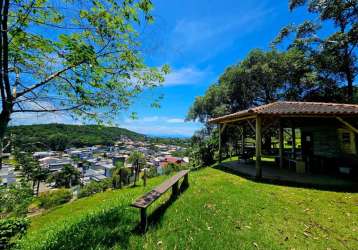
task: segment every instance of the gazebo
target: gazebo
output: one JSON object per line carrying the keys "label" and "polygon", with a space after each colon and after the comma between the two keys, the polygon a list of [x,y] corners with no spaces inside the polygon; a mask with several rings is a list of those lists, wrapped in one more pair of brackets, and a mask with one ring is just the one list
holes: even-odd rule
{"label": "gazebo", "polygon": [[[209,123],[219,124],[219,160],[221,163],[222,153],[222,142],[221,135],[227,126],[238,126],[241,130],[241,144],[243,149],[245,144],[245,128],[252,129],[255,133],[256,177],[261,179],[262,175],[262,166],[261,162],[262,152],[262,140],[263,134],[269,130],[276,130],[278,135],[278,159],[280,168],[284,166],[284,128],[291,128],[292,148],[292,156],[290,160],[294,161],[298,166],[303,166],[302,173],[309,166],[313,156],[331,159],[341,158],[345,156],[357,156],[358,110],[358,105],[331,103],[309,102],[288,102],[280,101],[252,108],[209,120]],[[296,159],[296,129],[299,129],[301,133],[301,156],[299,160]]]}

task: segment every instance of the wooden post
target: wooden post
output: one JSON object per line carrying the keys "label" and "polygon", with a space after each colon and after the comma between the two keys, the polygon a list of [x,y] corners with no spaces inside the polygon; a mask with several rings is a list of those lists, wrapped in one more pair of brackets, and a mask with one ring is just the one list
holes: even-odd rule
{"label": "wooden post", "polygon": [[243,155],[245,151],[244,152],[245,148],[245,126],[242,126],[242,130],[241,143],[241,155]]}
{"label": "wooden post", "polygon": [[188,173],[184,176],[184,180],[183,183],[185,187],[188,187],[189,185],[189,179],[188,178],[189,174]]}
{"label": "wooden post", "polygon": [[223,162],[222,161],[222,140],[221,136],[222,124],[219,124],[219,132],[218,130],[219,134],[219,163]]}
{"label": "wooden post", "polygon": [[262,121],[260,116],[257,116],[256,119],[256,178],[261,178],[262,176],[261,156],[262,138]]}
{"label": "wooden post", "polygon": [[144,233],[146,231],[147,227],[147,217],[146,208],[142,208],[140,209],[141,221],[141,229]]}
{"label": "wooden post", "polygon": [[279,164],[280,168],[283,168],[284,162],[284,158],[283,160],[284,154],[284,137],[282,121],[280,119],[279,124]]}
{"label": "wooden post", "polygon": [[177,182],[173,184],[172,189],[172,197],[177,197],[179,193],[179,187],[178,182],[180,181],[177,181]]}
{"label": "wooden post", "polygon": [[293,159],[296,159],[296,138],[295,127],[293,123],[291,130],[292,130],[292,153]]}

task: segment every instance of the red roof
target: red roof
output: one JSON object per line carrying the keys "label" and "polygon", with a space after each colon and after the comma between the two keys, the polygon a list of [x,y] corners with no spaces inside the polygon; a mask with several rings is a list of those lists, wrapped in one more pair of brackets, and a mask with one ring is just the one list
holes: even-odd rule
{"label": "red roof", "polygon": [[358,116],[358,105],[350,104],[329,103],[313,102],[275,102],[269,104],[256,107],[241,111],[231,114],[209,120],[210,123],[219,123],[228,121],[243,117],[254,115],[313,115],[311,116],[320,115],[328,116],[345,115],[353,115]]}
{"label": "red roof", "polygon": [[169,163],[180,163],[183,161],[179,158],[170,156],[169,157],[165,157],[165,161]]}

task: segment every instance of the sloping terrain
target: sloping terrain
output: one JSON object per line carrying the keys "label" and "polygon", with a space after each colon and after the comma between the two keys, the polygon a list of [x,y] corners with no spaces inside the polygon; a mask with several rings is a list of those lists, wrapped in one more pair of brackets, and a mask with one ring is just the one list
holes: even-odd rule
{"label": "sloping terrain", "polygon": [[43,215],[32,218],[32,223],[28,233],[19,246],[24,249],[181,249],[358,249],[358,193],[343,193],[265,184],[251,181],[210,167],[199,171],[190,173],[190,187],[175,201],[169,206],[164,203],[169,195],[157,201],[150,211],[160,206],[163,211],[145,235],[141,235],[135,229],[139,221],[139,210],[129,207],[132,200],[167,178],[164,176],[151,179],[147,188],[139,187],[105,192],[64,205]]}

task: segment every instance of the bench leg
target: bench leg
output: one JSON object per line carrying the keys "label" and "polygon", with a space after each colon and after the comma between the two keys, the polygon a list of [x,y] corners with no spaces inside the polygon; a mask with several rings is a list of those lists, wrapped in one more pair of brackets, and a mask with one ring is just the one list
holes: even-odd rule
{"label": "bench leg", "polygon": [[186,174],[184,177],[184,179],[183,183],[185,187],[188,187],[189,185],[189,181],[188,176],[190,175]]}
{"label": "bench leg", "polygon": [[178,182],[177,182],[173,184],[172,189],[172,195],[173,197],[177,197],[179,193],[179,187]]}
{"label": "bench leg", "polygon": [[141,230],[144,232],[146,232],[147,226],[147,217],[146,208],[142,208],[140,209],[141,221]]}

